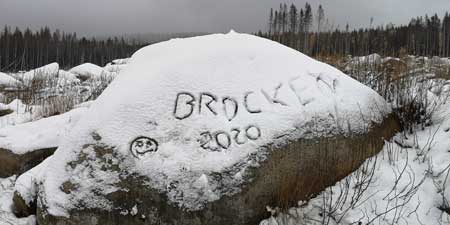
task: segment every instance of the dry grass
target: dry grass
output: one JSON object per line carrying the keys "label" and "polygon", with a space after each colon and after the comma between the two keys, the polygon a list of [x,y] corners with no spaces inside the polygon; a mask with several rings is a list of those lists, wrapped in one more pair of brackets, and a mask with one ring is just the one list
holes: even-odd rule
{"label": "dry grass", "polygon": [[90,79],[82,83],[72,82],[61,82],[59,74],[37,74],[30,80],[24,81],[22,85],[16,88],[6,89],[2,91],[4,97],[3,101],[6,103],[13,101],[15,99],[20,99],[24,104],[29,105],[38,106],[41,108],[39,118],[51,116],[64,113],[71,110],[76,105],[89,100],[93,100],[97,98],[113,79],[111,76],[104,75],[94,79]]}
{"label": "dry grass", "polygon": [[[450,66],[439,61],[432,59],[427,61],[423,58],[416,58],[412,59],[407,57],[400,59],[391,59],[371,62],[365,61],[353,61],[349,58],[341,57],[343,58],[324,58],[328,63],[339,68],[362,83],[370,87],[376,91],[389,102],[390,102],[395,114],[399,117],[402,126],[406,132],[412,133],[417,126],[422,129],[430,124],[432,112],[440,106],[438,102],[429,101],[428,94],[431,89],[441,89],[447,83],[443,82],[438,82],[439,78],[444,79],[450,79]],[[441,98],[445,99],[449,97],[449,93],[439,93]],[[428,77],[424,75],[433,75],[433,77]]]}

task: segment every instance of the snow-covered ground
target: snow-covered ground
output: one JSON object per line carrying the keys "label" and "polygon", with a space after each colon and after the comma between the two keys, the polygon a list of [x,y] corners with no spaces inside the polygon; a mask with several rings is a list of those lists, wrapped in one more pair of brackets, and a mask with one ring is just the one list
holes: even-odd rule
{"label": "snow-covered ground", "polygon": [[9,110],[11,113],[5,115],[0,117],[0,128],[10,126],[12,126],[28,122],[34,120],[41,118],[40,117],[40,113],[41,107],[37,106],[29,105],[24,104],[21,100],[17,99],[16,99],[11,102],[7,104],[0,103],[0,110]]}
{"label": "snow-covered ground", "polygon": [[447,94],[441,93],[439,97],[430,93],[431,100],[440,101],[439,107],[434,110],[432,117],[432,125],[422,129],[418,128],[411,134],[399,133],[391,140],[386,142],[382,151],[376,156],[370,159],[359,169],[332,187],[328,188],[319,195],[307,202],[299,202],[299,207],[293,208],[283,213],[276,209],[268,208],[275,216],[261,222],[260,225],[289,225],[312,224],[393,224],[416,225],[450,224],[450,207],[449,203],[450,197],[450,101],[445,96],[449,94],[446,88]]}

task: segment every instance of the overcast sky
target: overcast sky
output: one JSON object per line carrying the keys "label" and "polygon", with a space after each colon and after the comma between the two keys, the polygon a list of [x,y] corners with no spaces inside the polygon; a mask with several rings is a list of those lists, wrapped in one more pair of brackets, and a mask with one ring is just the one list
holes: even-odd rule
{"label": "overcast sky", "polygon": [[[266,28],[267,18],[271,7],[277,8],[280,2],[297,5],[303,7],[306,1],[302,0],[283,1],[279,0],[0,0],[0,25],[5,25],[36,28],[46,25],[53,29],[58,28],[65,31],[91,36],[132,33],[205,32],[226,32],[232,28],[240,32],[255,32]],[[326,18],[343,28],[348,21],[352,28],[356,28],[369,25],[371,17],[374,17],[374,24],[385,24],[391,22],[395,24],[407,23],[411,17],[421,15],[438,13],[441,17],[446,10],[450,11],[450,0],[310,0],[315,12],[318,4],[322,4],[325,10]]]}

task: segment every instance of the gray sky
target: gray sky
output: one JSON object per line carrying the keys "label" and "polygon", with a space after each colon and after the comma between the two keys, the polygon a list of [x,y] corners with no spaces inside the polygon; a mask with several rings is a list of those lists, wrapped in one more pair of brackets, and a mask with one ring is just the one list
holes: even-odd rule
{"label": "gray sky", "polygon": [[[240,32],[255,32],[260,29],[264,31],[270,7],[277,8],[280,2],[289,4],[294,3],[298,6],[304,6],[306,0],[293,0],[289,1],[275,0],[0,0],[0,26],[5,25],[36,28],[46,25],[53,29],[58,28],[64,31],[76,32],[82,35],[118,35],[128,33],[156,33],[179,32],[226,32],[232,28]],[[374,24],[378,25],[392,22],[396,24],[408,22],[411,17],[421,15],[438,13],[441,17],[446,10],[450,11],[450,0],[310,0],[315,12],[319,3],[323,5],[327,19],[343,28],[348,21],[352,28],[370,25],[370,17],[374,17]]]}

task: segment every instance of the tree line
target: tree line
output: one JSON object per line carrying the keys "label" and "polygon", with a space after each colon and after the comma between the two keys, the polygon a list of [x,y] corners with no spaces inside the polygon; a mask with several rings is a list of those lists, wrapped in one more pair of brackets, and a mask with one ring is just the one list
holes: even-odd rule
{"label": "tree line", "polygon": [[267,29],[263,32],[259,30],[258,35],[278,42],[298,50],[306,54],[313,56],[358,55],[367,55],[375,52],[383,55],[396,56],[403,54],[450,57],[450,17],[448,11],[442,19],[436,14],[430,17],[427,15],[414,18],[406,25],[402,25],[396,26],[392,24],[373,27],[373,18],[370,19],[370,27],[350,30],[348,23],[344,28],[334,26],[325,16],[325,11],[321,4],[316,10],[313,10],[310,4],[307,2],[303,8],[299,8],[295,5],[280,4],[278,9],[270,9]]}
{"label": "tree line", "polygon": [[99,65],[104,65],[114,59],[128,57],[143,45],[136,43],[130,43],[121,38],[114,37],[103,40],[97,40],[94,38],[88,39],[84,37],[79,38],[76,33],[65,33],[58,30],[52,32],[48,27],[44,27],[34,32],[27,28],[23,31],[16,27],[13,31],[9,26],[5,26],[0,33],[0,71],[7,71],[12,72],[20,70],[27,70],[39,67],[54,62],[58,62],[62,68],[69,68],[86,62],[90,62]]}

